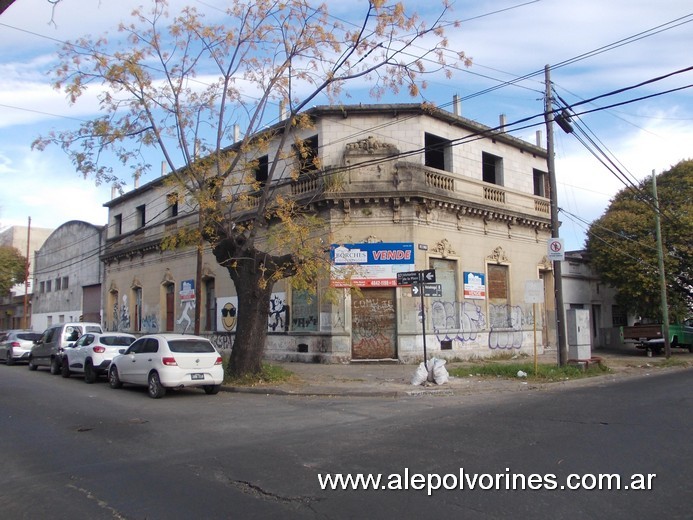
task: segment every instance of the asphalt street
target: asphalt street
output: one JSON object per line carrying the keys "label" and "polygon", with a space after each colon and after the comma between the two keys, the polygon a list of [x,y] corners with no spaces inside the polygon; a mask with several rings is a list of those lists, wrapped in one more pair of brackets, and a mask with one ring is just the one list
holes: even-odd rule
{"label": "asphalt street", "polygon": [[[42,370],[30,373],[25,366],[0,366],[0,442],[3,469],[0,478],[0,509],[4,518],[177,519],[274,518],[523,518],[691,518],[693,458],[689,429],[693,421],[690,369],[597,384],[535,391],[438,396],[369,397],[331,396],[320,397],[222,393],[211,397],[198,390],[172,392],[161,400],[151,400],[141,388],[112,389],[103,381],[88,386],[79,378],[64,379]],[[633,474],[651,475],[651,489],[561,489],[569,475],[592,476],[602,474],[619,475],[627,484]],[[382,474],[379,490],[321,490],[319,478],[338,473]],[[414,473],[434,484],[436,475],[451,487],[454,477],[465,484],[454,489],[420,490]],[[512,489],[506,483],[515,475],[541,479],[540,489]],[[500,485],[480,490],[495,477]],[[474,475],[483,477],[470,489]],[[588,487],[596,481],[591,477],[583,481]]]}

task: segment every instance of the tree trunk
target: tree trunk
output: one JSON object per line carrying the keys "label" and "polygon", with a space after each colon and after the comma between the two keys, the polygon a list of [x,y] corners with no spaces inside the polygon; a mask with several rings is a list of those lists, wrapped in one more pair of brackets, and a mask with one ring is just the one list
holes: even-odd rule
{"label": "tree trunk", "polygon": [[267,336],[270,301],[273,286],[270,282],[263,288],[261,284],[261,272],[252,260],[239,260],[235,268],[228,270],[234,282],[238,298],[238,317],[235,338],[228,367],[229,375],[236,376],[259,373],[262,368],[262,363]]}

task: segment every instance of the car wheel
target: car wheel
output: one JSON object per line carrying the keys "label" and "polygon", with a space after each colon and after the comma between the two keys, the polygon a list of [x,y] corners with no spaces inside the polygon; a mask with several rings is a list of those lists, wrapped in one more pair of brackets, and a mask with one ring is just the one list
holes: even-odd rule
{"label": "car wheel", "polygon": [[122,383],[119,377],[117,367],[113,366],[110,369],[108,374],[109,384],[113,389],[117,389],[122,387]]}
{"label": "car wheel", "polygon": [[148,378],[148,393],[151,398],[157,399],[163,397],[166,393],[166,388],[161,384],[159,376],[157,372],[151,372]]}
{"label": "car wheel", "polygon": [[69,367],[69,363],[67,358],[65,358],[62,363],[61,366],[61,376],[64,378],[69,378],[71,374]]}
{"label": "car wheel", "polygon": [[84,371],[84,380],[87,384],[91,384],[96,381],[97,375],[94,369],[93,364],[91,360],[87,360],[85,364]]}
{"label": "car wheel", "polygon": [[50,373],[53,375],[58,375],[61,371],[61,366],[58,361],[58,357],[53,357],[51,360],[50,369]]}
{"label": "car wheel", "polygon": [[14,365],[15,362],[13,356],[13,352],[11,347],[9,347],[6,353],[6,365]]}
{"label": "car wheel", "polygon": [[215,395],[219,393],[221,385],[204,385],[203,388],[206,394],[209,395]]}
{"label": "car wheel", "polygon": [[36,371],[38,367],[34,364],[33,359],[34,358],[30,358],[28,363],[28,367],[30,371]]}

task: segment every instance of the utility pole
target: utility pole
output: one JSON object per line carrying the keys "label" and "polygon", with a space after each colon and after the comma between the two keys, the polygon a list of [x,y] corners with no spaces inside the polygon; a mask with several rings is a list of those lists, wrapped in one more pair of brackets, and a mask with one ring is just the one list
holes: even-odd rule
{"label": "utility pole", "polygon": [[[550,74],[550,65],[545,65],[545,120],[547,131],[547,163],[549,178],[551,225],[551,235],[553,239],[559,237],[559,226],[557,196],[557,187],[555,171],[553,135],[553,124],[554,118],[553,113]],[[563,300],[562,273],[561,261],[553,261],[555,305],[556,309],[556,326],[558,346],[558,366],[564,366],[567,362],[568,353],[567,349],[565,323],[565,312]]]}
{"label": "utility pole", "polygon": [[655,217],[656,235],[658,259],[660,283],[661,294],[662,320],[662,331],[664,339],[665,349],[665,355],[668,360],[671,356],[671,350],[669,328],[668,308],[665,271],[663,253],[663,246],[661,232],[660,214],[657,191],[657,184],[655,171],[653,169],[652,174],[652,183],[655,211]]}
{"label": "utility pole", "polygon": [[30,270],[30,243],[31,221],[31,217],[28,217],[27,238],[27,250],[25,262],[25,290],[24,297],[23,306],[22,329],[27,329],[28,303],[29,272]]}

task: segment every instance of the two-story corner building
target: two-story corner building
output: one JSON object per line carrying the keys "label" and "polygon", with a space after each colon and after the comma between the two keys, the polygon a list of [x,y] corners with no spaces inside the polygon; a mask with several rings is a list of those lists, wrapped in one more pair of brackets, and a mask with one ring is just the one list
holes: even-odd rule
{"label": "two-story corner building", "polygon": [[[540,348],[555,344],[555,330],[552,267],[546,256],[550,222],[545,149],[446,111],[416,104],[315,107],[307,112],[314,123],[312,129],[294,130],[308,151],[299,159],[307,171],[294,180],[284,177],[276,191],[307,204],[325,220],[325,236],[332,240],[333,271],[329,283],[339,289],[339,301],[290,289],[289,284],[278,282],[271,302],[266,351],[268,358],[342,363],[358,359],[397,359],[410,362],[423,357],[425,325],[428,356],[465,358],[509,351],[533,351],[535,327]],[[194,250],[161,250],[160,240],[173,229],[197,222],[193,210],[171,202],[171,185],[162,177],[108,202],[108,234],[104,254],[106,327],[137,333],[160,331],[193,332],[196,263]],[[238,301],[227,272],[206,250],[201,279],[201,329],[223,348],[230,348],[235,330]],[[420,298],[411,287],[397,284],[397,273],[434,270],[435,281]],[[262,183],[273,154],[291,155],[271,146],[254,160],[254,177]],[[525,302],[527,281],[544,280],[544,305]],[[350,266],[350,276],[344,278],[344,266]],[[306,162],[306,156],[320,159]]]}
{"label": "two-story corner building", "polygon": [[34,290],[32,310],[33,330],[42,331],[54,324],[64,322],[87,321],[101,323],[101,299],[104,268],[100,258],[105,238],[105,227],[81,221],[69,221],[58,227],[35,253],[34,280]]}

